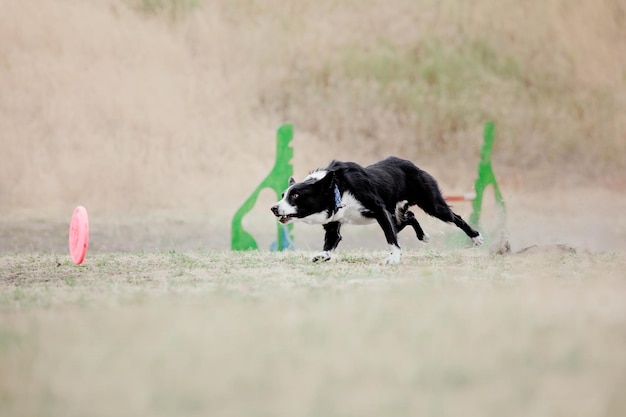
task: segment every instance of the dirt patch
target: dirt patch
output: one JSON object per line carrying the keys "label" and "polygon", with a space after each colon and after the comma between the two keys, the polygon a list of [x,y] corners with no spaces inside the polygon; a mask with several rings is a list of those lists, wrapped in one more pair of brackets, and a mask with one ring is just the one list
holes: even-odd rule
{"label": "dirt patch", "polygon": [[[508,243],[512,252],[527,251],[574,249],[580,251],[602,252],[626,250],[626,220],[622,215],[626,210],[626,195],[606,189],[556,189],[549,192],[534,193],[508,190],[506,184],[503,189],[507,211],[506,222],[503,229],[501,215],[490,196],[485,197],[481,223],[486,238],[485,249],[496,252]],[[237,207],[233,207],[232,212],[213,213],[207,210],[206,214],[173,212],[147,213],[142,216],[120,217],[100,216],[97,210],[90,214],[91,234],[89,253],[182,251],[197,250],[226,250],[230,248],[230,220]],[[20,215],[6,216],[0,222],[0,253],[29,253],[48,252],[66,255],[70,212],[61,218],[27,217]],[[445,224],[416,210],[419,221],[431,236],[430,244],[420,243],[411,232],[405,231],[399,235],[400,243],[405,250],[414,251],[443,250],[450,247],[470,247],[469,241],[453,225]],[[261,250],[267,250],[276,238],[275,220],[267,208],[269,202],[262,201],[244,220],[244,227],[254,235]],[[385,249],[386,245],[381,230],[375,225],[365,226],[345,226],[342,232],[344,238],[338,249],[339,253],[345,249]],[[323,229],[319,226],[296,224],[294,231],[296,248],[300,250],[319,250],[323,241]],[[472,207],[466,203],[457,203],[453,209],[467,219]]]}

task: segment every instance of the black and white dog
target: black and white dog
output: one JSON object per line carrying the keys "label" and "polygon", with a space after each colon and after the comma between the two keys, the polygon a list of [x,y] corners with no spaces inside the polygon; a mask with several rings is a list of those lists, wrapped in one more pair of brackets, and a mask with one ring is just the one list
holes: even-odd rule
{"label": "black and white dog", "polygon": [[376,222],[380,225],[391,248],[391,253],[385,262],[389,264],[396,264],[400,261],[401,251],[396,235],[407,226],[413,227],[419,240],[428,242],[429,237],[422,229],[413,212],[408,210],[410,206],[417,205],[428,214],[446,222],[453,223],[465,232],[477,247],[484,242],[481,234],[468,225],[460,216],[453,212],[444,199],[436,181],[431,175],[415,166],[412,162],[395,157],[390,157],[369,166],[364,167],[352,162],[332,161],[326,168],[315,170],[298,184],[291,177],[281,200],[270,208],[281,223],[286,224],[295,221],[323,225],[325,232],[323,251],[314,257],[313,261],[327,261],[341,240],[340,229],[343,224],[367,224]]}

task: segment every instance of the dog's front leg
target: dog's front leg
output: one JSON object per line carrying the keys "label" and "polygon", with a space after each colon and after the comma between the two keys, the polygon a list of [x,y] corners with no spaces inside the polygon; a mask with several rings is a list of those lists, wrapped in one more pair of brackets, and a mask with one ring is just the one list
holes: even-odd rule
{"label": "dog's front leg", "polygon": [[391,249],[391,253],[384,263],[388,264],[398,264],[400,260],[402,252],[397,240],[397,233],[393,223],[392,218],[389,212],[386,209],[382,208],[379,214],[377,214],[376,219],[380,226],[383,230],[386,239]]}
{"label": "dog's front leg", "polygon": [[340,234],[340,230],[341,224],[338,222],[331,222],[324,225],[325,233],[325,237],[324,242],[323,251],[312,258],[312,262],[325,261],[330,260],[332,252],[335,250],[342,238]]}

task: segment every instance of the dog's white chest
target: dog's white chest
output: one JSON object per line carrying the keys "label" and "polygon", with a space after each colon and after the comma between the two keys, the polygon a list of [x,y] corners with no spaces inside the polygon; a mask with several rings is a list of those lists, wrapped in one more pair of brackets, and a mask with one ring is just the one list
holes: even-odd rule
{"label": "dog's white chest", "polygon": [[349,192],[344,192],[341,201],[342,207],[331,217],[330,221],[337,221],[343,224],[350,224],[363,225],[375,222],[375,219],[362,215],[366,210],[362,204]]}

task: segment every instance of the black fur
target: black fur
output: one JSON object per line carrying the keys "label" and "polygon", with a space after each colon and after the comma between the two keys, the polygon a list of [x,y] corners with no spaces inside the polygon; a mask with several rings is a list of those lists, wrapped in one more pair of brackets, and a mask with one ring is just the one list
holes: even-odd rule
{"label": "black fur", "polygon": [[[409,226],[413,228],[419,240],[425,240],[426,235],[409,206],[417,205],[428,214],[446,222],[453,223],[464,231],[477,244],[482,243],[482,237],[448,206],[435,179],[428,173],[409,161],[395,157],[390,157],[364,168],[353,162],[333,161],[319,173],[328,172],[323,178],[317,179],[310,176],[301,183],[291,182],[282,201],[272,207],[272,211],[284,223],[299,219],[313,223],[322,223],[325,230],[324,250],[319,259],[328,260],[341,239],[340,230],[342,223],[362,223],[368,219],[376,221],[383,230],[387,243],[399,249],[397,233]],[[356,201],[355,206],[362,219],[355,219],[355,212],[351,212],[350,219],[345,216],[351,208],[338,206],[335,196],[336,188],[344,201],[348,192]],[[394,263],[398,261],[390,258],[387,262]]]}

